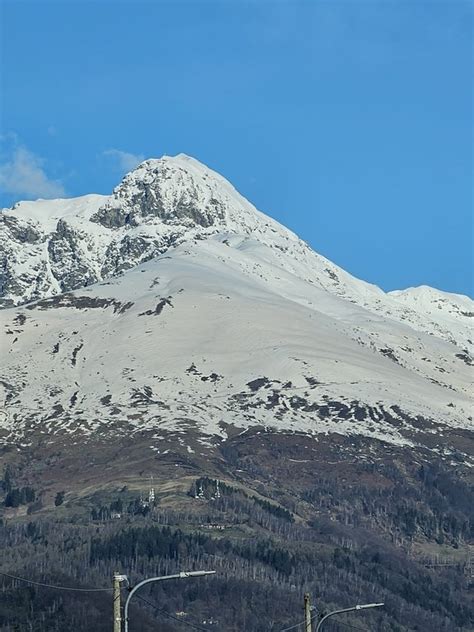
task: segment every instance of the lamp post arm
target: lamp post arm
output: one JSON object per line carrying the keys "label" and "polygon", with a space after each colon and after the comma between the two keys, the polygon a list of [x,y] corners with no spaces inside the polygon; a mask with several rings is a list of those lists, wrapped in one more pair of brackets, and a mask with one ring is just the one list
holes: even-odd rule
{"label": "lamp post arm", "polygon": [[215,574],[216,571],[182,571],[177,574],[148,578],[138,583],[130,592],[125,602],[124,613],[125,632],[128,632],[128,610],[130,601],[135,592],[145,585],[154,582],[176,579],[185,579],[191,577],[199,577],[201,576]]}
{"label": "lamp post arm", "polygon": [[331,617],[339,614],[371,608],[380,607],[384,605],[383,603],[379,603],[375,604],[368,604],[358,605],[348,608],[337,610],[329,613],[322,618],[319,622],[316,628],[315,632],[319,632],[324,621]]}

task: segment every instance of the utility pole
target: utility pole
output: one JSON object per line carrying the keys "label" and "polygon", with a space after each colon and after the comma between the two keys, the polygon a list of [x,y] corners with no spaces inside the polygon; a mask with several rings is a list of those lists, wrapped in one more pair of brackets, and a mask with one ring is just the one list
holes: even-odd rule
{"label": "utility pole", "polygon": [[126,580],[126,576],[119,574],[116,572],[113,577],[113,632],[121,632],[122,628],[121,621],[122,623],[121,608],[121,600],[120,583]]}
{"label": "utility pole", "polygon": [[311,612],[310,597],[309,593],[305,593],[304,596],[304,611],[305,617],[304,628],[304,632],[312,632],[311,616]]}

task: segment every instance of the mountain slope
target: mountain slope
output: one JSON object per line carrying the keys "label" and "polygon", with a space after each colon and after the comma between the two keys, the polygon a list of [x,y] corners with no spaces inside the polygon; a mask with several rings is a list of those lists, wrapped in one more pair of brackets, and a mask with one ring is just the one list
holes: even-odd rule
{"label": "mountain slope", "polygon": [[228,426],[244,429],[256,425],[314,433],[333,432],[371,436],[398,443],[417,442],[416,434],[439,432],[441,427],[472,428],[469,389],[471,299],[430,291],[430,300],[419,300],[410,292],[389,294],[350,275],[310,249],[298,237],[254,208],[223,178],[191,158],[180,156],[147,161],[125,177],[110,198],[96,196],[48,202],[22,203],[4,214],[3,229],[16,239],[2,241],[11,250],[4,289],[4,304],[20,303],[40,295],[40,301],[2,311],[4,363],[5,437],[23,438],[31,432],[64,433],[150,432],[150,448],[156,450],[163,431],[183,433],[191,427],[201,436],[226,438]]}

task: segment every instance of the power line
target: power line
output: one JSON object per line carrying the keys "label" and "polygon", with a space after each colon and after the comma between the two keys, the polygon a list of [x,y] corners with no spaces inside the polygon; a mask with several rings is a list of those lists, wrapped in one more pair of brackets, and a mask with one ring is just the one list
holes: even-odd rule
{"label": "power line", "polygon": [[[363,632],[368,632],[365,628],[361,628],[361,627],[339,621],[337,621],[337,625],[339,625]],[[282,630],[279,632],[288,632],[291,630],[293,630],[298,627],[304,625],[305,621],[304,620],[300,622]],[[314,622],[317,620],[314,618],[312,618],[312,622]]]}
{"label": "power line", "polygon": [[164,615],[176,621],[189,627],[193,628],[202,632],[207,632],[207,630],[203,628],[191,623],[172,615],[166,611],[160,608],[153,603],[138,594],[134,596],[146,603],[150,606]]}
{"label": "power line", "polygon": [[368,631],[364,628],[361,628],[361,627],[339,621],[337,621],[337,625],[341,625],[352,629],[359,630],[363,632],[367,632]]}
{"label": "power line", "polygon": [[66,590],[80,592],[98,592],[111,591],[111,588],[89,588],[69,587],[57,585],[48,584],[31,580],[21,577],[1,572],[0,571],[0,575],[19,581],[38,586],[60,590]]}
{"label": "power line", "polygon": [[282,630],[279,632],[287,632],[296,628],[302,625],[304,625],[305,621],[306,620],[304,620],[300,622]]}

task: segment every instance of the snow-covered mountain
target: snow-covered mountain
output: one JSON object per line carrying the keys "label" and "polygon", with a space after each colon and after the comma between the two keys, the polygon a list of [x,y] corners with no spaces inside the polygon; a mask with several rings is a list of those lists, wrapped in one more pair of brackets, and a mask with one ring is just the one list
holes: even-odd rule
{"label": "snow-covered mountain", "polygon": [[91,195],[69,200],[22,202],[0,214],[0,244],[3,267],[0,276],[2,355],[4,412],[0,419],[3,440],[27,443],[33,437],[75,437],[147,433],[150,449],[161,453],[170,434],[192,451],[254,425],[314,434],[332,432],[370,436],[396,443],[426,442],[426,436],[442,436],[445,431],[472,430],[470,391],[474,302],[469,298],[424,287],[389,293],[355,278],[314,251],[291,232],[253,207],[223,178],[187,155],[146,161],[126,176],[110,197]]}

